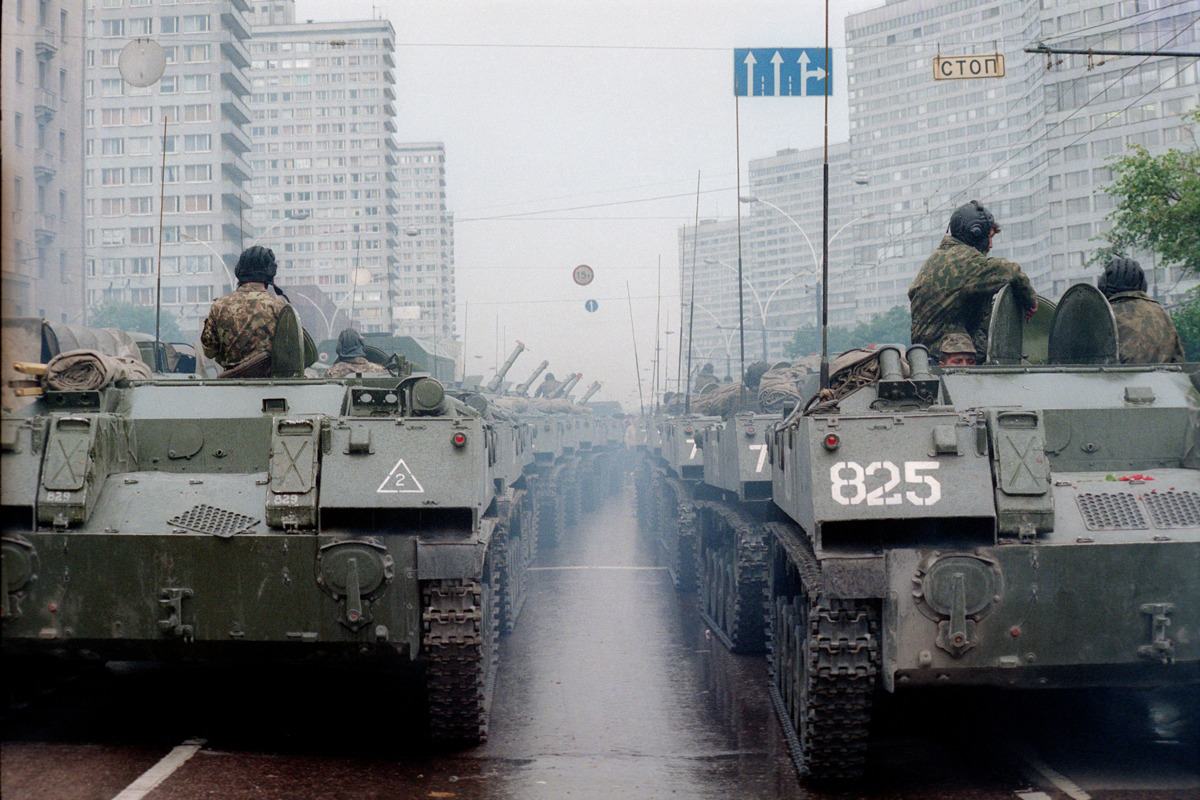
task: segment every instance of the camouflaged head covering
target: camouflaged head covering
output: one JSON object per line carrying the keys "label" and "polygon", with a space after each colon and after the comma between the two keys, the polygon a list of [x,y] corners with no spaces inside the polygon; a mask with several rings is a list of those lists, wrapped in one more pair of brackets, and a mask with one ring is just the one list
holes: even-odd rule
{"label": "camouflaged head covering", "polygon": [[1108,299],[1122,292],[1139,291],[1146,291],[1148,284],[1143,270],[1137,260],[1121,257],[1113,257],[1106,267],[1098,286]]}
{"label": "camouflaged head covering", "polygon": [[971,246],[985,254],[990,250],[990,235],[1001,230],[991,213],[975,199],[957,208],[949,221],[949,233],[956,239]]}
{"label": "camouflaged head covering", "polygon": [[975,346],[971,338],[965,334],[956,332],[948,334],[942,339],[938,346],[938,350],[943,356],[951,354],[969,354],[974,356],[976,352]]}
{"label": "camouflaged head covering", "polygon": [[349,360],[355,358],[366,358],[364,343],[359,333],[353,328],[348,328],[340,332],[336,351],[339,360]]}

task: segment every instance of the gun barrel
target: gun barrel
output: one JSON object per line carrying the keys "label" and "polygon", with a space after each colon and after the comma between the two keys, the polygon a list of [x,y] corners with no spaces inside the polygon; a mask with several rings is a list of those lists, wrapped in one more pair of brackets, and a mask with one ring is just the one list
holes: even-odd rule
{"label": "gun barrel", "polygon": [[503,383],[503,379],[521,352],[526,349],[522,342],[517,341],[516,346],[506,361],[501,367],[495,376],[489,382],[486,389],[491,392],[498,392]]}
{"label": "gun barrel", "polygon": [[589,399],[601,388],[601,382],[595,380],[587,390],[579,402],[580,405],[586,404]]}
{"label": "gun barrel", "polygon": [[513,393],[517,396],[525,396],[532,385],[537,378],[548,366],[548,361],[543,360],[526,381],[515,388]]}

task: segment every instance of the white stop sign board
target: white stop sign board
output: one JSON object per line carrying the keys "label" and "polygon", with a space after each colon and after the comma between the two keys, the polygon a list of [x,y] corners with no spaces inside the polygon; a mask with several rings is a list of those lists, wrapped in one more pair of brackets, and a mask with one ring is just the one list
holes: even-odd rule
{"label": "white stop sign board", "polygon": [[581,264],[574,269],[573,274],[573,279],[576,284],[583,286],[590,284],[594,277],[594,272],[592,268],[587,265]]}

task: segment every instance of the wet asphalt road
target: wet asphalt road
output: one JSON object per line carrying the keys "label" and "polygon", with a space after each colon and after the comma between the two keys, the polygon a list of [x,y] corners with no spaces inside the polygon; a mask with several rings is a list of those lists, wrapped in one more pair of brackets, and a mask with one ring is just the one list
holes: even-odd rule
{"label": "wet asphalt road", "polygon": [[[0,790],[5,800],[101,800],[229,798],[327,798],[331,800],[611,798],[948,798],[1044,800],[1161,800],[1200,797],[1200,693],[1103,692],[1045,693],[933,692],[887,698],[877,706],[866,781],[847,786],[806,786],[798,780],[766,691],[766,665],[761,657],[732,656],[707,634],[690,595],[677,595],[636,532],[630,489],[588,514],[554,551],[541,553],[517,630],[502,643],[490,738],[481,748],[449,752],[427,751],[407,733],[413,712],[390,691],[396,679],[378,674],[299,668],[172,668],[121,663],[71,681],[6,717],[0,755]],[[202,738],[191,757],[146,795],[128,788],[179,745]]]}

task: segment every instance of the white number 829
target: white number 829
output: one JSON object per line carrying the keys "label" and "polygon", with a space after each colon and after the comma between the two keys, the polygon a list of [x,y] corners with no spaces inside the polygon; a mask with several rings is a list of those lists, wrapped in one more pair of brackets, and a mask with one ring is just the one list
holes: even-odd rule
{"label": "white number 829", "polygon": [[[935,477],[921,472],[937,470],[940,465],[935,461],[919,461],[903,462],[903,475],[906,486],[919,487],[902,491],[898,488],[901,482],[901,470],[891,461],[873,462],[864,467],[853,460],[834,463],[830,469],[831,495],[833,500],[842,505],[856,505],[865,501],[868,506],[897,505],[906,501],[917,506],[931,506],[941,499],[941,484]],[[870,483],[879,484],[870,490],[867,486],[867,478],[877,478]]]}

